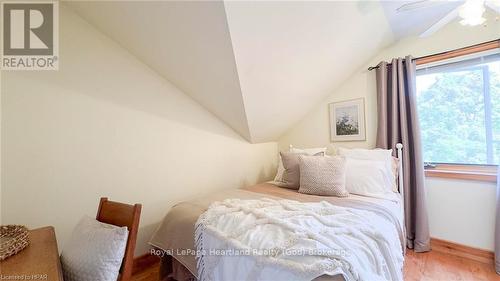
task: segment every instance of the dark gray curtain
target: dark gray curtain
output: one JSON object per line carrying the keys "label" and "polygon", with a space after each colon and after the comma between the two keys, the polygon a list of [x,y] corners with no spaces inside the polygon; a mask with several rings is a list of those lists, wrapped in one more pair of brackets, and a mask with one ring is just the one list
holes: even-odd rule
{"label": "dark gray curtain", "polygon": [[420,132],[417,112],[416,97],[416,64],[408,55],[405,59],[393,59],[390,65],[384,61],[379,64],[376,72],[377,88],[378,122],[376,147],[395,150],[396,143],[403,143],[403,164],[405,211],[405,222],[408,248],[413,249],[417,252],[430,251],[430,241],[424,181],[424,167],[422,155]]}
{"label": "dark gray curtain", "polygon": [[495,240],[495,267],[496,271],[500,276],[500,167],[498,168],[497,179],[497,200],[496,217],[496,221]]}

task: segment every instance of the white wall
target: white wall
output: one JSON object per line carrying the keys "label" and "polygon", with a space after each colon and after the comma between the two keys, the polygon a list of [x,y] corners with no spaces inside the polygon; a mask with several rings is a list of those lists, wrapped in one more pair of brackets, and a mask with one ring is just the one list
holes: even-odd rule
{"label": "white wall", "polygon": [[123,46],[131,53],[158,73],[173,83],[185,93],[189,95],[247,139],[252,140],[245,112],[245,107],[240,87],[223,1],[87,1],[66,1],[68,6],[103,33]]}
{"label": "white wall", "polygon": [[[398,42],[381,52],[357,71],[326,99],[322,102],[303,119],[284,134],[279,140],[279,146],[281,150],[287,149],[288,145],[292,144],[299,147],[307,147],[328,146],[331,152],[334,145],[349,147],[374,147],[377,122],[375,72],[367,71],[368,66],[376,65],[382,60],[390,61],[394,57],[403,57],[410,54],[416,57],[442,52],[483,42],[498,39],[500,34],[500,22],[495,22],[493,15],[488,14],[489,23],[488,27],[463,27],[457,22],[451,23],[442,30],[427,38],[412,37]],[[426,182],[431,236],[475,247],[493,250],[494,241],[495,184],[489,183],[453,180],[439,180],[427,178]],[[332,102],[358,98],[365,97],[367,141],[358,142],[330,143],[328,111],[328,104]]]}
{"label": "white wall", "polygon": [[426,178],[427,198],[427,203],[429,211],[429,220],[431,235],[433,237],[447,240],[470,246],[484,249],[493,250],[494,246],[495,212],[496,204],[496,185],[493,183],[489,183],[477,181],[470,181],[454,179],[430,178]]}
{"label": "white wall", "polygon": [[2,101],[1,156],[2,177],[1,206],[1,224],[24,224],[31,228],[49,225],[55,226],[60,250],[75,225],[84,214],[95,216],[99,197],[105,196],[118,201],[144,204],[136,254],[144,253],[147,249],[146,242],[163,216],[174,203],[221,189],[239,187],[270,179],[275,169],[277,143],[250,144],[217,118],[112,41],[100,33],[62,4],[60,18],[60,71],[32,71],[2,72],[1,97]]}

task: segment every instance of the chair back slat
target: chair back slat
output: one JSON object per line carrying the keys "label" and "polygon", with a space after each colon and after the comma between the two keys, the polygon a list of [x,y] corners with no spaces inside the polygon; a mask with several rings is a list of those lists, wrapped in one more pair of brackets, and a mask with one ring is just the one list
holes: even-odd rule
{"label": "chair back slat", "polygon": [[100,201],[98,211],[96,216],[96,220],[105,223],[121,227],[127,227],[129,233],[127,243],[118,281],[130,281],[132,273],[134,253],[136,242],[142,205],[140,204],[131,205],[117,202],[109,201],[108,198],[101,198]]}

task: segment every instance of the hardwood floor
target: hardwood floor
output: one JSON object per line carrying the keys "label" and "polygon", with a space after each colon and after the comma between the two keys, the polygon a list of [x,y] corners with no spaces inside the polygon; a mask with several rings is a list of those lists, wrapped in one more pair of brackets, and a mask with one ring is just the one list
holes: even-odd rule
{"label": "hardwood floor", "polygon": [[[404,271],[405,281],[480,281],[500,281],[500,275],[496,274],[492,265],[479,262],[464,258],[449,255],[441,252],[435,251],[419,254],[412,251],[408,251],[406,257]],[[159,263],[133,276],[132,281],[158,281]]]}
{"label": "hardwood floor", "polygon": [[158,281],[159,277],[159,262],[144,270],[133,275],[131,281]]}
{"label": "hardwood floor", "polygon": [[492,264],[487,264],[465,258],[454,256],[437,251],[432,251],[428,253],[415,253],[412,251],[408,251],[405,260],[404,272],[405,280],[412,281],[426,281],[433,280],[444,281],[453,280],[474,281],[478,280],[485,281],[500,281],[500,275],[497,275]]}

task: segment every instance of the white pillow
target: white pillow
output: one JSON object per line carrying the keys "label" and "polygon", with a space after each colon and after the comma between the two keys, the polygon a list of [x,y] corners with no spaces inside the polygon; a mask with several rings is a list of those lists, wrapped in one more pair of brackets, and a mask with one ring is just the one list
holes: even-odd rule
{"label": "white pillow", "polygon": [[326,147],[314,148],[299,148],[291,147],[290,150],[290,152],[296,153],[300,153],[310,155],[315,155],[322,152],[324,157],[326,154],[327,149]]}
{"label": "white pillow", "polygon": [[281,155],[279,155],[278,164],[277,172],[275,177],[274,180],[276,182],[282,182],[283,174],[285,170],[283,165],[283,161],[282,160]]}
{"label": "white pillow", "polygon": [[[323,156],[326,156],[327,147],[321,148],[308,148],[304,149],[291,147],[289,151],[293,153],[305,154],[308,155],[315,155],[319,153],[323,153]],[[283,174],[285,170],[283,164],[281,157],[281,155],[279,155],[277,172],[275,178],[274,177],[274,182],[282,182],[283,180]]]}
{"label": "white pillow", "polygon": [[380,161],[384,163],[385,171],[387,175],[391,180],[391,184],[387,186],[387,189],[394,192],[394,183],[396,180],[396,176],[393,171],[393,164],[392,149],[387,150],[385,149],[349,149],[338,147],[337,150],[337,155],[352,159],[365,160]]}
{"label": "white pillow", "polygon": [[124,256],[128,235],[128,231],[126,227],[119,227],[99,222],[85,215],[80,221],[75,228],[61,255],[61,262],[65,281],[116,281],[118,277],[121,264]]}
{"label": "white pillow", "polygon": [[387,150],[385,149],[360,149],[358,148],[354,149],[350,149],[339,147],[337,147],[337,153],[338,155],[356,159],[368,160],[385,161],[390,164],[392,160],[391,161],[392,153],[392,149]]}
{"label": "white pillow", "polygon": [[346,188],[349,193],[372,197],[383,198],[393,195],[391,186],[392,184],[392,180],[387,173],[386,169],[386,165],[384,161],[362,160],[350,158],[346,158]]}

